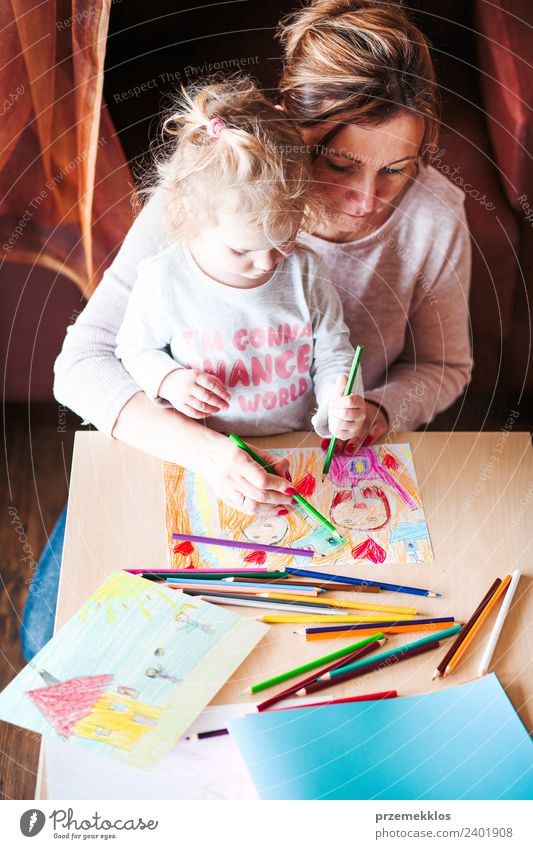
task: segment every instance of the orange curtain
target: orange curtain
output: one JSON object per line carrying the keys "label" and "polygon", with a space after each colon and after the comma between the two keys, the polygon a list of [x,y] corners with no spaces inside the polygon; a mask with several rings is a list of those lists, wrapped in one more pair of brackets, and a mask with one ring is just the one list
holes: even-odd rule
{"label": "orange curtain", "polygon": [[0,249],[3,260],[41,264],[72,279],[87,297],[91,294],[119,247],[133,219],[132,197],[134,181],[102,96],[104,61],[111,0],[50,0],[29,5],[23,0],[6,0],[0,32]]}

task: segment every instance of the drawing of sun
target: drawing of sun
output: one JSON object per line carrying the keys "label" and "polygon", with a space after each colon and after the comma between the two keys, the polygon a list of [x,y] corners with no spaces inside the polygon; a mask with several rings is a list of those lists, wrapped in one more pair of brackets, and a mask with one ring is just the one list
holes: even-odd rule
{"label": "drawing of sun", "polygon": [[[157,584],[152,584],[147,588],[145,578],[124,572],[118,572],[113,576],[91,596],[87,603],[83,605],[79,612],[79,616],[82,622],[86,621],[89,615],[100,614],[104,613],[108,624],[114,623],[121,611],[131,609],[131,605],[136,605],[147,619],[151,619],[155,612],[155,608],[161,598],[174,609],[178,610],[179,605],[170,600],[167,596],[158,589]],[[177,602],[182,594],[177,593]]]}

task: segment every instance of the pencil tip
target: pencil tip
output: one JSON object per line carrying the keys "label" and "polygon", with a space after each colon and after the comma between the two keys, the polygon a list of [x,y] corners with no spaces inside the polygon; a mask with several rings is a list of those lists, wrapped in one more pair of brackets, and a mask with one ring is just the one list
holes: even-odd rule
{"label": "pencil tip", "polygon": [[306,692],[305,688],[302,688],[296,692],[295,695],[297,697],[302,697],[306,695]]}
{"label": "pencil tip", "polygon": [[432,680],[434,680],[438,677],[440,677],[441,672],[437,669],[433,671]]}
{"label": "pencil tip", "polygon": [[251,695],[252,691],[251,688],[249,688],[244,691],[240,693],[240,695],[241,697]]}

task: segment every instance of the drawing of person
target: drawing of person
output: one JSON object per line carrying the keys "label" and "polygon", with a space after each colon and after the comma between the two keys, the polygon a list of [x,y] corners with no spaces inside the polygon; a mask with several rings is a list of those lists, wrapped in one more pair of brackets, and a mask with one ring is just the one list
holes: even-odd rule
{"label": "drawing of person", "polygon": [[242,533],[245,538],[251,542],[273,545],[278,544],[287,535],[289,528],[288,523],[284,517],[256,517],[252,522],[242,529]]}

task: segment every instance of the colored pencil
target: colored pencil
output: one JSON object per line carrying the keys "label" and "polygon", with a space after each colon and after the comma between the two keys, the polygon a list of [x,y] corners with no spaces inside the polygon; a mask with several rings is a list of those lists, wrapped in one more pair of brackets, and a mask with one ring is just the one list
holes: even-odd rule
{"label": "colored pencil", "polygon": [[[335,538],[336,548],[339,541],[346,543],[347,541],[337,529],[323,515],[298,493],[295,490],[291,497],[298,502],[303,507],[316,519],[329,530],[331,531]],[[230,434],[229,437],[231,439],[253,459],[264,468],[272,474],[276,474],[274,470],[245,443],[235,434]]]}
{"label": "colored pencil", "polygon": [[254,567],[232,570],[226,569],[210,569],[206,570],[202,569],[184,570],[171,569],[165,570],[131,569],[124,570],[126,573],[144,576],[160,576],[165,578],[169,575],[174,576],[178,576],[184,580],[192,578],[208,576],[214,580],[220,580],[227,578],[252,576],[262,578],[279,580],[283,580],[284,576],[289,577],[288,573],[281,571],[269,571],[262,568],[258,569]]}
{"label": "colored pencil", "polygon": [[508,588],[502,605],[485,649],[478,673],[481,676],[487,673],[500,635],[512,602],[520,577],[520,570],[515,570]]}
{"label": "colored pencil", "polygon": [[432,677],[432,681],[444,674],[447,665],[471,629],[486,605],[501,583],[501,579],[497,578],[490,587],[470,617],[462,628],[446,653],[443,657],[434,671]]}
{"label": "colored pencil", "polygon": [[241,696],[254,694],[277,684],[298,676],[318,667],[326,665],[338,659],[357,651],[375,641],[374,638],[367,638],[336,651],[312,660],[298,667],[291,669],[258,683],[253,685],[241,693]]}
{"label": "colored pencil", "polygon": [[[444,630],[433,633],[417,640],[389,650],[376,657],[375,660],[387,660],[392,658],[407,651],[427,644],[431,644],[454,635],[460,630],[461,625],[456,625]],[[354,668],[359,668],[364,666],[367,661],[362,661],[355,666],[353,663],[350,667],[343,667],[342,672],[347,672]],[[336,672],[332,672],[331,675],[339,674]]]}
{"label": "colored pencil", "polygon": [[401,585],[388,583],[380,581],[370,581],[366,579],[354,578],[344,575],[331,575],[326,573],[302,569],[290,566],[285,570],[288,575],[295,575],[315,580],[319,580],[330,583],[337,583],[350,584],[355,586],[362,585],[376,586],[383,590],[402,592],[408,594],[420,595],[428,597],[441,597],[441,594],[429,590]]}
{"label": "colored pencil", "polygon": [[[406,627],[398,626],[375,626],[371,627],[367,626],[357,632],[357,635],[370,635],[376,632],[377,629],[388,635],[393,634],[401,634],[423,632],[438,631],[443,625],[439,623],[421,625],[414,623],[405,623]],[[306,641],[310,642],[315,641],[337,639],[349,639],[354,637],[354,631],[343,631],[337,632],[327,632],[306,634]]]}
{"label": "colored pencil", "polygon": [[[345,609],[366,610],[394,614],[408,614],[417,615],[417,609],[415,608],[390,606],[377,604],[372,604],[360,602],[354,602],[335,599],[328,599],[327,603],[331,606]],[[277,589],[273,592],[269,591],[268,596],[272,598],[283,598],[284,594]],[[321,599],[308,601],[313,604],[322,603]]]}
{"label": "colored pencil", "polygon": [[[303,686],[305,686],[317,680],[318,674],[316,672],[274,695],[256,706],[257,711],[260,712],[269,708],[280,701],[293,695]],[[386,642],[385,636],[380,638],[376,637],[373,641],[350,655],[338,659],[328,666],[321,670],[321,674],[332,671],[347,662],[366,656],[374,651]]]}
{"label": "colored pencil", "polygon": [[376,693],[348,697],[335,699],[332,697],[325,697],[324,699],[314,702],[287,706],[278,708],[274,708],[274,711],[302,709],[308,707],[318,707],[324,705],[349,703],[353,702],[370,701],[395,698],[399,696],[396,690],[389,690]]}
{"label": "colored pencil", "polygon": [[[357,374],[364,348],[361,345],[356,347],[348,378],[343,395],[348,396],[352,391],[354,382]],[[337,442],[337,437],[332,437],[328,447],[322,472],[322,482],[328,474]]]}
{"label": "colored pencil", "polygon": [[332,671],[324,676],[317,678],[315,682],[309,684],[295,693],[296,697],[302,697],[307,695],[352,679],[373,671],[386,668],[393,664],[410,658],[434,649],[440,645],[439,641],[435,640],[434,642],[424,644],[390,656],[385,659],[379,659],[379,657],[372,659],[364,659],[369,661],[363,666],[355,668],[355,663],[349,670],[346,666],[347,671],[341,672],[342,667]]}
{"label": "colored pencil", "polygon": [[[362,612],[360,615],[352,614],[340,615],[335,613],[335,607],[325,618],[322,612],[320,614],[307,616],[289,615],[283,616],[277,615],[262,617],[260,620],[268,624],[278,624],[282,623],[295,624],[299,624],[307,622],[312,623],[369,623],[373,624],[377,622],[383,623],[383,615],[366,615]],[[389,624],[393,624],[398,620],[412,620],[413,616],[396,614],[394,619],[389,620]]]}
{"label": "colored pencil", "polygon": [[[280,593],[281,589],[278,585],[274,585],[266,583],[249,584],[245,583],[228,583],[217,581],[179,581],[181,580],[170,576],[166,581],[171,586],[183,589],[204,589],[207,591],[211,589],[218,592],[256,594],[268,592],[273,592]],[[287,588],[283,587],[283,595],[307,599],[311,598],[316,599],[319,590],[313,589],[309,590],[305,587],[304,590],[288,586]]]}
{"label": "colored pencil", "polygon": [[[349,592],[380,593],[381,589],[377,586],[359,586],[344,584],[331,584],[316,581],[311,585],[320,592]],[[309,583],[292,580],[287,577],[280,579],[280,588],[284,590],[286,586],[299,587],[311,587]],[[221,579],[225,582],[231,582],[235,580],[252,584],[263,579],[252,577],[235,577]]]}
{"label": "colored pencil", "polygon": [[202,544],[233,548],[258,550],[278,554],[286,554],[296,556],[313,557],[315,552],[309,549],[303,549],[254,543],[250,541],[241,541],[226,539],[200,536],[189,534],[173,533],[172,538],[178,540],[183,540],[193,542],[198,544]]}
{"label": "colored pencil", "polygon": [[[415,625],[449,623],[455,623],[454,616],[448,617],[428,618],[413,620],[401,620],[392,622],[388,619],[374,624],[386,627],[411,627]],[[344,631],[348,632],[353,631],[359,631],[367,627],[362,624],[356,624],[354,625],[329,625],[306,628],[302,633],[308,634],[322,633],[331,632],[331,633]]]}
{"label": "colored pencil", "polygon": [[190,735],[185,737],[185,740],[194,741],[213,738],[221,736],[228,735],[229,733],[228,729],[223,728],[214,730],[196,733]]}
{"label": "colored pencil", "polygon": [[[305,615],[308,609],[303,605],[296,605],[292,606],[286,602],[264,599],[259,599],[255,596],[248,597],[244,597],[239,596],[231,597],[219,594],[209,594],[203,591],[200,593],[194,590],[191,594],[207,602],[217,604],[255,608],[262,610],[286,612],[289,608],[299,615],[304,615],[304,621],[309,621]],[[320,611],[324,618],[329,614],[325,608]],[[310,618],[313,613],[309,613]]]}
{"label": "colored pencil", "polygon": [[[187,590],[187,594],[193,596],[212,596],[221,600],[228,599],[228,603],[236,599],[253,602],[251,601],[275,605],[283,605],[285,609],[293,609],[293,607],[303,608],[312,612],[329,613],[336,614],[337,608],[331,608],[325,601],[311,607],[310,603],[316,601],[316,599],[303,597],[299,596],[296,600],[289,597],[281,599],[270,599],[268,595],[256,594],[247,594],[223,592],[206,588]],[[173,588],[175,585],[168,585]]]}
{"label": "colored pencil", "polygon": [[496,591],[490,599],[471,629],[449,662],[444,673],[444,677],[451,673],[456,667],[477,633],[496,605],[504,595],[511,581],[511,575],[507,575],[502,581]]}

